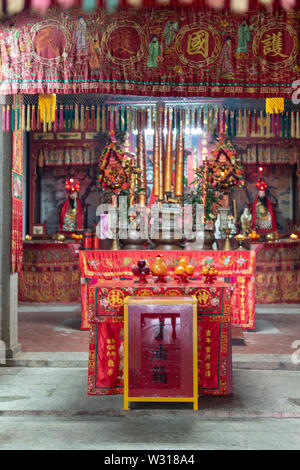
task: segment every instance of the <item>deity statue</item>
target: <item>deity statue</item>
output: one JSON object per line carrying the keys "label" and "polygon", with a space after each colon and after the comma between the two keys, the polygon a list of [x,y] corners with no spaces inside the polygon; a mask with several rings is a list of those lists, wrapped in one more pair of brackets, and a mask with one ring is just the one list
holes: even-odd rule
{"label": "deity statue", "polygon": [[243,235],[248,236],[248,235],[251,231],[252,214],[251,216],[251,214],[248,206],[245,206],[243,213],[242,212],[240,220],[241,224],[241,227]]}
{"label": "deity statue", "polygon": [[62,208],[60,215],[59,230],[65,232],[74,232],[83,230],[83,210],[81,201],[79,197],[80,182],[75,180],[73,177],[65,181],[65,188],[67,192],[66,200]]}
{"label": "deity statue", "polygon": [[256,186],[258,190],[258,193],[253,203],[252,208],[252,230],[255,230],[259,233],[265,234],[268,233],[276,232],[277,230],[276,220],[272,205],[269,199],[266,195],[267,184],[262,178],[257,181]]}

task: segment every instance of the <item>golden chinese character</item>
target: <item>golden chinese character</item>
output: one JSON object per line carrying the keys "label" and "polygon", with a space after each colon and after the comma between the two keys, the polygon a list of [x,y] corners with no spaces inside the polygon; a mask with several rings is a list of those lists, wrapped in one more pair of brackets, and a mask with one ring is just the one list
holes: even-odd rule
{"label": "golden chinese character", "polygon": [[209,370],[206,370],[205,373],[205,377],[210,377],[211,374]]}
{"label": "golden chinese character", "polygon": [[108,363],[108,367],[114,367],[115,364],[113,360],[109,360]]}
{"label": "golden chinese character", "polygon": [[209,34],[207,31],[203,30],[199,30],[188,35],[187,53],[191,55],[197,54],[201,54],[204,58],[208,58],[208,46]]}
{"label": "golden chinese character", "polygon": [[211,355],[209,354],[208,353],[205,357],[205,361],[211,362],[210,361],[211,359]]}
{"label": "golden chinese character", "polygon": [[113,369],[108,369],[108,374],[110,377],[113,373]]}
{"label": "golden chinese character", "polygon": [[211,336],[211,330],[207,330],[206,332],[206,336]]}
{"label": "golden chinese character", "polygon": [[211,349],[209,346],[205,348],[206,352],[206,353],[210,353]]}
{"label": "golden chinese character", "polygon": [[205,364],[206,369],[209,370],[210,368],[210,364],[208,363],[209,364]]}
{"label": "golden chinese character", "polygon": [[264,45],[263,53],[266,55],[271,54],[272,57],[279,56],[284,58],[288,56],[282,53],[282,32],[279,31],[278,33],[267,34],[265,38],[265,39],[261,40]]}

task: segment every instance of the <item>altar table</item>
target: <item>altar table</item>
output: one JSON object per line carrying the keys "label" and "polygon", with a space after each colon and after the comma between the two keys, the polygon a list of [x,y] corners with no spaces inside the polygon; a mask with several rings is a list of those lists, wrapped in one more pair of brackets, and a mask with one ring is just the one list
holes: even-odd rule
{"label": "altar table", "polygon": [[269,243],[257,243],[250,246],[256,253],[255,288],[255,293],[256,303],[260,304],[277,303],[300,303],[300,241],[285,240],[284,241]]}
{"label": "altar table", "polygon": [[117,251],[103,250],[81,250],[79,254],[81,277],[82,329],[89,329],[88,311],[89,307],[88,297],[89,283],[91,279],[109,280],[127,279],[131,281],[133,277],[131,267],[140,259],[146,259],[150,267],[159,252],[163,257],[169,269],[169,273],[173,275],[180,258],[185,257],[196,267],[193,276],[193,280],[203,280],[201,269],[203,265],[211,263],[215,266],[219,273],[220,277],[226,278],[235,285],[231,300],[231,324],[252,330],[255,326],[255,286],[254,275],[256,252],[251,250],[237,251],[187,251],[183,250],[161,251],[152,250],[134,251],[121,250]]}
{"label": "altar table", "polygon": [[73,302],[80,301],[80,272],[78,256],[79,243],[69,242],[59,243],[52,241],[26,241],[23,245],[23,270],[19,275],[19,301],[42,302]]}
{"label": "altar table", "polygon": [[131,280],[119,281],[101,281],[93,280],[89,287],[89,312],[88,317],[90,324],[89,349],[88,395],[103,395],[122,394],[124,390],[124,353],[123,349],[124,337],[124,300],[126,296],[197,296],[197,331],[198,353],[198,386],[200,394],[223,395],[232,393],[232,366],[231,329],[230,318],[232,293],[235,286],[222,282],[216,282],[213,286],[207,285],[200,281],[191,281],[188,285],[182,286],[175,281],[165,284],[157,284],[153,282],[146,284],[139,284]]}

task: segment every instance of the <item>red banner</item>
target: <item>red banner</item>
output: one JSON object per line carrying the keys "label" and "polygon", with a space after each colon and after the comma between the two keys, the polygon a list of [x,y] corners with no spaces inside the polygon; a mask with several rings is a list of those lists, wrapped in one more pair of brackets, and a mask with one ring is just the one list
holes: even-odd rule
{"label": "red banner", "polygon": [[234,15],[229,11],[219,11],[207,9],[182,9],[125,9],[113,14],[99,9],[92,16],[73,9],[63,14],[59,9],[52,9],[43,17],[37,14],[25,12],[2,23],[0,29],[1,59],[2,66],[0,92],[4,94],[19,93],[101,93],[150,96],[173,96],[258,97],[279,96],[290,98],[293,92],[292,83],[299,78],[299,52],[300,12],[296,10],[289,12],[282,11],[272,16],[265,9],[249,11],[243,15]]}
{"label": "red banner", "polygon": [[[11,273],[18,273],[22,270],[23,252],[23,131],[17,130],[12,133],[13,137],[12,150],[12,170],[11,174],[12,200],[11,232]],[[14,106],[21,107],[23,100],[23,96],[14,96]]]}

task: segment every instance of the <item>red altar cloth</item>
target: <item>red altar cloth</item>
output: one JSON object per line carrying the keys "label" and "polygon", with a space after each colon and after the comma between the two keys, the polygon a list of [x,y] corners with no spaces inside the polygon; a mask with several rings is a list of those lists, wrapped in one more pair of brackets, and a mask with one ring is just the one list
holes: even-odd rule
{"label": "red altar cloth", "polygon": [[[231,303],[231,324],[251,329],[254,329],[255,315],[254,274],[256,253],[250,250],[240,251],[191,251],[178,250],[174,251],[164,251],[163,256],[169,268],[169,272],[173,273],[181,257],[187,257],[196,267],[193,277],[194,280],[202,280],[203,278],[201,271],[203,265],[212,262],[218,271],[220,276],[227,278],[236,284],[233,293]],[[130,251],[122,250],[118,251],[98,250],[90,250],[86,251],[80,250],[79,255],[82,283],[81,286],[82,318],[81,329],[89,329],[88,311],[89,307],[88,300],[88,279],[101,279],[105,280],[118,279],[126,279],[131,280],[133,276],[131,270],[131,265],[136,264],[139,259],[147,259],[150,266],[153,262],[156,255],[162,252],[153,250],[135,251]]]}
{"label": "red altar cloth", "polygon": [[19,301],[42,302],[51,302],[55,301],[64,302],[75,302],[80,300],[80,273],[78,259],[78,252],[79,244],[70,242],[58,243],[48,241],[46,242],[28,242],[24,243],[24,249],[23,271],[19,276]]}
{"label": "red altar cloth", "polygon": [[300,303],[300,241],[287,240],[283,242],[265,243],[256,243],[250,247],[256,251],[255,294],[256,303],[260,304],[277,303]]}
{"label": "red altar cloth", "polygon": [[123,393],[124,380],[123,347],[124,324],[123,317],[123,308],[124,300],[127,295],[134,296],[176,296],[195,295],[198,301],[197,316],[198,342],[198,385],[200,394],[223,395],[232,393],[232,364],[230,316],[232,289],[228,283],[218,282],[210,286],[198,281],[192,281],[186,286],[180,286],[175,280],[167,284],[140,284],[128,281],[95,281],[89,287],[89,303],[91,307],[89,311],[90,328],[89,353],[88,394],[93,395],[110,395]]}

